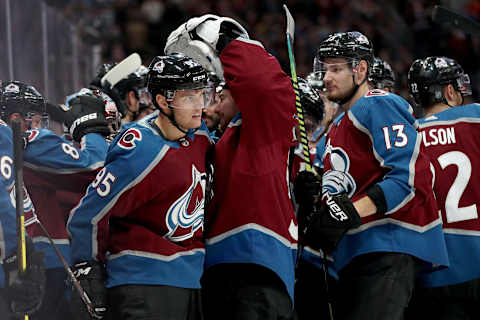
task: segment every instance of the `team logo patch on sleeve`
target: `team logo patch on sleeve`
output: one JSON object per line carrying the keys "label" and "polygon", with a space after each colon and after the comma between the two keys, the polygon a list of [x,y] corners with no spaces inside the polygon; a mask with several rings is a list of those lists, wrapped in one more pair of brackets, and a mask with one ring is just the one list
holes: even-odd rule
{"label": "team logo patch on sleeve", "polygon": [[39,131],[35,129],[36,130],[30,130],[25,132],[28,134],[28,142],[32,142],[33,141],[37,138],[40,133]]}
{"label": "team logo patch on sleeve", "polygon": [[140,141],[142,140],[142,136],[141,132],[137,129],[133,128],[130,128],[124,133],[117,144],[118,144],[118,146],[124,149],[128,150],[132,149],[136,147],[136,141]]}
{"label": "team logo patch on sleeve", "polygon": [[385,91],[378,89],[374,89],[369,91],[365,94],[365,97],[384,96],[390,95],[389,94],[389,93]]}

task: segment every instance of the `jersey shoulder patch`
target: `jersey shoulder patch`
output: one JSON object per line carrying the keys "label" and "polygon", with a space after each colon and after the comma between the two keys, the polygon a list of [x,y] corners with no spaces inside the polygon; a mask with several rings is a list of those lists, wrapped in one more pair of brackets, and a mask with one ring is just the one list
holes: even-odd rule
{"label": "jersey shoulder patch", "polygon": [[366,98],[378,96],[386,96],[391,94],[389,92],[378,89],[372,89],[374,90],[369,90],[365,95]]}
{"label": "jersey shoulder patch", "polygon": [[141,141],[143,137],[142,133],[139,129],[135,128],[129,128],[123,132],[117,142],[118,146],[123,149],[128,150],[134,149],[137,145],[137,143]]}

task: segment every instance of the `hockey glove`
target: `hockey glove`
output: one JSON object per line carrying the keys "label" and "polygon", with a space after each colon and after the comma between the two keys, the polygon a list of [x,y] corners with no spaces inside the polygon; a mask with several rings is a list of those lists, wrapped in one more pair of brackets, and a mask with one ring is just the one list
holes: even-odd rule
{"label": "hockey glove", "polygon": [[295,200],[299,206],[312,209],[316,201],[318,196],[320,196],[321,188],[321,182],[313,172],[306,171],[299,172],[294,181],[294,187],[293,191],[295,198]]}
{"label": "hockey glove", "polygon": [[102,100],[92,95],[79,95],[70,101],[70,108],[66,111],[65,120],[65,124],[69,129],[70,133],[75,141],[79,142],[84,135],[88,133],[98,133],[106,136],[110,134],[110,130],[108,126],[108,123],[105,117],[105,106]]}
{"label": "hockey glove", "polygon": [[362,222],[361,218],[346,194],[331,196],[327,194],[327,200],[325,204],[320,205],[316,212],[312,217],[311,221],[306,231],[305,240],[306,244],[315,249],[321,248],[323,250],[327,253],[332,253],[341,239],[348,230],[360,226]]}
{"label": "hockey glove", "polygon": [[44,262],[44,252],[35,251],[31,240],[27,239],[27,256],[26,258],[27,266],[25,271],[21,273],[18,272],[18,259],[16,254],[5,259],[3,265],[5,276],[6,288],[8,301],[11,311],[18,316],[22,316],[26,314],[31,315],[40,309],[45,292],[46,278]]}
{"label": "hockey glove", "polygon": [[72,288],[76,292],[72,292],[72,313],[78,315],[77,319],[89,319],[89,317],[96,319],[102,319],[105,315],[107,308],[107,294],[105,286],[106,275],[104,267],[99,262],[93,261],[86,261],[75,264],[73,268],[73,272],[76,278],[80,283],[94,307],[95,315],[90,315],[86,307],[78,293]]}

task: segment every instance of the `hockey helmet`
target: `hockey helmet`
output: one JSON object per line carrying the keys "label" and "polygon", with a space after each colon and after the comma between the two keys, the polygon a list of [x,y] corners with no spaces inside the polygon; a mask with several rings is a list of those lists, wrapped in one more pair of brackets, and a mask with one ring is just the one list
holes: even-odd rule
{"label": "hockey helmet", "polygon": [[358,31],[351,31],[349,32],[341,32],[332,34],[320,44],[314,59],[314,71],[315,73],[323,71],[323,60],[327,58],[343,58],[351,63],[352,67],[356,67],[361,60],[367,61],[368,65],[371,66],[373,59],[373,48],[371,43],[367,37]]}
{"label": "hockey helmet", "polygon": [[300,102],[304,111],[306,115],[310,116],[315,122],[320,123],[324,116],[324,103],[322,99],[317,90],[312,87],[305,79],[298,77],[298,84],[300,96]]}
{"label": "hockey helmet", "polygon": [[156,107],[158,107],[155,97],[159,94],[163,95],[168,103],[172,102],[176,91],[181,90],[195,90],[209,87],[209,78],[206,70],[198,63],[192,59],[180,53],[175,53],[165,56],[156,56],[149,65],[149,72],[147,76],[147,87],[152,96],[152,100]]}
{"label": "hockey helmet", "polygon": [[374,57],[371,69],[368,77],[368,81],[372,84],[374,88],[379,89],[389,88],[393,88],[395,84],[395,75],[390,65],[385,61],[378,57]]}
{"label": "hockey helmet", "polygon": [[436,56],[432,56],[424,59],[418,59],[413,62],[408,73],[408,83],[410,92],[416,103],[425,106],[431,105],[437,103],[447,102],[443,92],[443,85],[452,84],[456,91],[460,92],[462,97],[471,95],[472,91],[469,76],[464,71],[462,67],[454,60],[446,57]]}
{"label": "hockey helmet", "polygon": [[31,120],[33,115],[42,115],[42,127],[48,127],[48,116],[46,113],[46,102],[42,95],[31,85],[18,81],[7,81],[9,82],[4,82],[0,88],[0,118],[8,124],[10,120],[10,116],[14,113],[19,113],[27,123]]}

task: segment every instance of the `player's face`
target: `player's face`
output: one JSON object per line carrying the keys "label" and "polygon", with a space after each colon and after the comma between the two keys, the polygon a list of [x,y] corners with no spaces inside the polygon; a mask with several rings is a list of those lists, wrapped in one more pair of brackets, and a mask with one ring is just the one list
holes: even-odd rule
{"label": "player's face", "polygon": [[175,92],[175,96],[170,106],[176,110],[174,110],[175,116],[175,120],[179,126],[183,129],[193,129],[201,127],[202,111],[205,106],[205,89],[199,89],[195,90],[179,90]]}
{"label": "player's face", "polygon": [[221,102],[220,95],[222,93],[215,93],[214,99],[211,105],[208,106],[203,110],[202,117],[205,123],[209,130],[213,130],[217,129],[220,122],[220,117],[215,111],[215,110],[220,103]]}
{"label": "player's face", "polygon": [[233,98],[229,89],[224,88],[220,94],[220,102],[215,109],[215,113],[217,113],[220,119],[220,129],[225,130],[228,125],[233,118],[239,111],[239,110]]}
{"label": "player's face", "polygon": [[345,59],[339,58],[328,58],[323,61],[325,73],[323,80],[324,80],[326,90],[326,95],[327,99],[334,101],[338,101],[343,99],[345,97],[350,93],[353,86],[353,78],[352,80],[353,72],[349,63]]}

